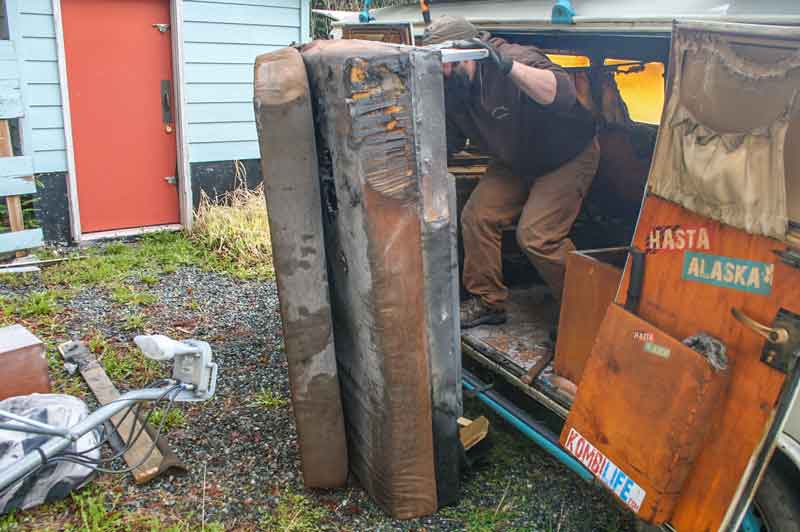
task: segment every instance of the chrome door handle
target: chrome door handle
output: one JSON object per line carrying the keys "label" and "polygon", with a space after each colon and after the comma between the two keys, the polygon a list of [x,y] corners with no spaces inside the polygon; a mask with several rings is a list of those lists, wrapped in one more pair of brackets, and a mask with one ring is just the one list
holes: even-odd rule
{"label": "chrome door handle", "polygon": [[781,327],[777,328],[770,327],[758,322],[745,314],[744,312],[737,308],[731,308],[732,316],[743,325],[749,328],[766,339],[773,344],[783,344],[788,342],[789,338],[789,333],[787,329]]}

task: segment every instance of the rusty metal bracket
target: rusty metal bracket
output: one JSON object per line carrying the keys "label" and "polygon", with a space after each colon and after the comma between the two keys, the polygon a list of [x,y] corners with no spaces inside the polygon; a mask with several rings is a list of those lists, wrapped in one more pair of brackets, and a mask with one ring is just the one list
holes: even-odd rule
{"label": "rusty metal bracket", "polygon": [[790,374],[793,370],[796,364],[797,359],[800,354],[800,315],[796,314],[785,309],[781,308],[778,312],[772,326],[775,329],[782,329],[788,332],[788,341],[775,343],[769,340],[766,341],[762,354],[761,359],[765,364],[786,374]]}

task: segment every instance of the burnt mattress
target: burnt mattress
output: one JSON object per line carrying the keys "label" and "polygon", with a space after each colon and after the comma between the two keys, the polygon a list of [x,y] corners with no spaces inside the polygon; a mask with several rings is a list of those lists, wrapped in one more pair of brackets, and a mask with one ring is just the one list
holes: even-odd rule
{"label": "burnt mattress", "polygon": [[262,170],[284,335],[285,352],[287,356],[293,409],[296,421],[304,482],[308,488],[329,488],[343,486],[347,481],[348,466],[343,414],[335,357],[325,252],[315,140],[310,94],[304,65],[300,53],[291,47],[257,57],[255,68],[255,114],[260,144]]}
{"label": "burnt mattress", "polygon": [[408,518],[428,514],[458,496],[461,449],[456,420],[461,413],[460,360],[458,325],[457,258],[455,248],[455,188],[446,170],[444,102],[440,58],[438,52],[365,41],[317,41],[302,48],[314,105],[326,251],[329,268],[334,334],[351,469],[378,504],[395,517]]}

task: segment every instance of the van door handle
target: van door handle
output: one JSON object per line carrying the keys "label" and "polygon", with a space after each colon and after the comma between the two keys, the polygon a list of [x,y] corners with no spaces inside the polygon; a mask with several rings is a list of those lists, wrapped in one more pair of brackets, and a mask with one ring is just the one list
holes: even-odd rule
{"label": "van door handle", "polygon": [[173,118],[172,103],[171,99],[172,97],[172,85],[171,80],[161,80],[161,91],[162,121],[165,125],[170,125],[174,122]]}
{"label": "van door handle", "polygon": [[783,344],[788,342],[789,338],[789,333],[787,329],[783,328],[774,328],[760,323],[748,316],[738,308],[731,308],[731,312],[734,318],[743,325],[749,328],[766,339],[773,344]]}

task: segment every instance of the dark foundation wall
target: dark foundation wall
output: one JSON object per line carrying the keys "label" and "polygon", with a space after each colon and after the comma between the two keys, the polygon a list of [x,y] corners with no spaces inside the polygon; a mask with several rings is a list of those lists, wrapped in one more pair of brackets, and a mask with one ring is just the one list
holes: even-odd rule
{"label": "dark foundation wall", "polygon": [[238,180],[244,175],[248,188],[254,188],[262,182],[260,159],[252,159],[239,161],[245,172],[239,171],[241,176],[237,179],[237,166],[236,161],[228,161],[197,163],[191,163],[192,187],[194,209],[198,207],[202,192],[213,199],[235,188]]}
{"label": "dark foundation wall", "polygon": [[67,172],[54,172],[35,175],[38,199],[35,203],[36,216],[42,228],[45,241],[56,243],[66,243],[71,242],[70,227],[70,217],[67,190]]}
{"label": "dark foundation wall", "polygon": [[[36,212],[37,218],[43,230],[45,241],[55,243],[71,243],[69,206],[67,192],[67,172],[62,172],[36,174],[37,191]],[[234,188],[237,182],[237,166],[235,161],[222,161],[216,162],[191,164],[194,209],[198,207],[202,192],[212,198],[220,196]],[[253,189],[260,184],[262,180],[259,158],[240,161],[243,170],[239,171],[240,176],[244,176],[248,187]]]}

